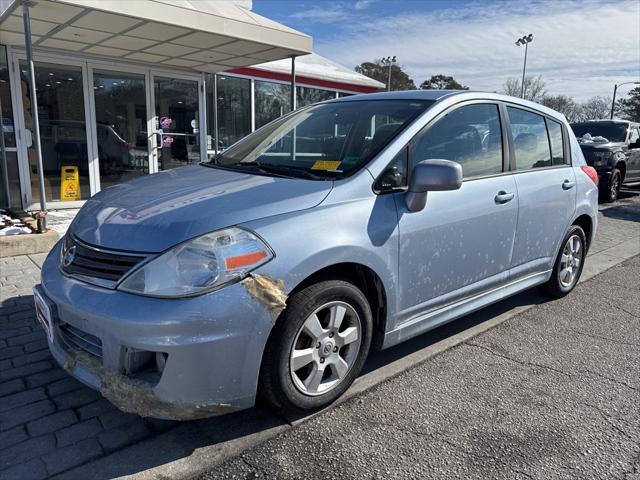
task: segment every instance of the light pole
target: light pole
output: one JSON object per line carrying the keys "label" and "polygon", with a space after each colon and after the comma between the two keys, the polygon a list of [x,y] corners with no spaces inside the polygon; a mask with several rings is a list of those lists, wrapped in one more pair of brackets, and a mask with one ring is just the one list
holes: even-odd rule
{"label": "light pole", "polygon": [[632,84],[640,85],[640,82],[625,82],[623,83],[614,85],[614,90],[611,109],[610,119],[613,119],[614,116],[614,112],[616,95],[618,87],[625,85]]}
{"label": "light pole", "polygon": [[388,65],[388,74],[387,91],[391,91],[391,87],[390,83],[391,79],[391,73],[392,65],[396,63],[396,56],[391,57],[391,56],[382,59],[381,62],[382,65]]}
{"label": "light pole", "polygon": [[523,70],[521,88],[521,98],[524,98],[524,91],[525,79],[526,65],[528,48],[528,44],[533,41],[533,34],[529,34],[522,37],[518,39],[515,43],[518,47],[519,46],[525,45],[525,50]]}

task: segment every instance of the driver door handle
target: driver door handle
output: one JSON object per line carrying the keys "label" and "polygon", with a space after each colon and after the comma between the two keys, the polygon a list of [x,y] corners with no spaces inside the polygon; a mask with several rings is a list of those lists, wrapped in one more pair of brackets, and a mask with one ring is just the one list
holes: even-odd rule
{"label": "driver door handle", "polygon": [[568,190],[574,187],[576,183],[567,179],[563,181],[562,187],[564,190]]}
{"label": "driver door handle", "polygon": [[499,191],[495,197],[494,199],[495,203],[500,204],[504,204],[512,200],[515,196],[515,194],[510,192],[503,191]]}

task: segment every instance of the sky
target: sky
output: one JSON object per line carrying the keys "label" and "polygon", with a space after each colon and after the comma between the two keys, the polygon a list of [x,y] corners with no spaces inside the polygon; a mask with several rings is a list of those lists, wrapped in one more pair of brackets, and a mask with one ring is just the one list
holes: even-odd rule
{"label": "sky", "polygon": [[[312,36],[315,52],[350,68],[363,62],[395,55],[399,63],[409,74],[417,85],[434,74],[452,75],[473,90],[500,91],[507,78],[522,75],[524,48],[514,45],[517,38],[532,32],[534,37],[528,49],[527,74],[543,76],[549,94],[566,94],[581,102],[595,95],[612,96],[614,84],[630,81],[640,81],[640,0],[558,0],[554,1],[540,0],[450,0],[253,0],[253,11]],[[623,95],[631,89],[632,85],[620,87],[618,95]]]}

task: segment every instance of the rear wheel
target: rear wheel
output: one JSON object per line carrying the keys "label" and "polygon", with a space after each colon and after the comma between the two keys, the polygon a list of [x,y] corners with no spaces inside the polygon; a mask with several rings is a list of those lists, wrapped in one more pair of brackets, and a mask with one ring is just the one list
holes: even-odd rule
{"label": "rear wheel", "polygon": [[608,181],[604,183],[601,193],[602,200],[607,203],[611,202],[615,202],[618,198],[620,189],[622,182],[622,175],[620,169],[614,168],[612,172]]}
{"label": "rear wheel", "polygon": [[278,320],[271,334],[264,354],[259,386],[260,394],[271,406],[282,411],[301,411],[321,408],[331,403],[345,392],[358,375],[368,354],[372,331],[372,314],[366,298],[358,288],[347,282],[339,280],[328,280],[309,286],[289,297],[287,308]]}
{"label": "rear wheel", "polygon": [[546,291],[554,297],[563,297],[573,290],[578,282],[584,265],[584,260],[586,256],[586,237],[582,228],[574,224],[565,237],[563,241],[561,249],[557,257],[551,277],[545,285]]}

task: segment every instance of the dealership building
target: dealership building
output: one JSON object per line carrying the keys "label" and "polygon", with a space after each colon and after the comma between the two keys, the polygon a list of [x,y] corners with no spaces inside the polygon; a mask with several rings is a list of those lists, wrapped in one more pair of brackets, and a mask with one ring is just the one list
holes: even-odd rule
{"label": "dealership building", "polygon": [[[0,97],[2,136],[0,205],[27,210],[40,209],[42,189],[48,208],[76,207],[103,188],[146,174],[201,161],[274,119],[295,108],[331,98],[380,90],[386,86],[313,53],[311,37],[249,11],[245,1],[185,0],[38,0],[23,5],[22,0],[0,0]],[[31,37],[38,122],[32,109],[27,38]],[[41,152],[44,185],[40,187],[38,145]],[[29,26],[30,36],[25,34],[25,25]]]}

